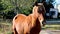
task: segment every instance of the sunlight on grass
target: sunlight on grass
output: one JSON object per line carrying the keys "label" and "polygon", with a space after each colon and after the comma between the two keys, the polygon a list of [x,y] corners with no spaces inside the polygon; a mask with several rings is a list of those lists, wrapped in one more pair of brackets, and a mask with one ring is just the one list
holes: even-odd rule
{"label": "sunlight on grass", "polygon": [[3,22],[1,23],[0,21],[0,34],[11,34],[12,30],[12,23],[7,22]]}
{"label": "sunlight on grass", "polygon": [[41,28],[43,29],[46,30],[44,29],[53,30],[60,30],[60,25],[44,25],[46,26]]}

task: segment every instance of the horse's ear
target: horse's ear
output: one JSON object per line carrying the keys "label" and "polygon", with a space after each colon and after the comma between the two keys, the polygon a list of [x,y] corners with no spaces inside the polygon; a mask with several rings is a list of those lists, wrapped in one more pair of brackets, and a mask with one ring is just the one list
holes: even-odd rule
{"label": "horse's ear", "polygon": [[34,8],[34,6],[38,6],[38,2],[36,1],[33,6]]}

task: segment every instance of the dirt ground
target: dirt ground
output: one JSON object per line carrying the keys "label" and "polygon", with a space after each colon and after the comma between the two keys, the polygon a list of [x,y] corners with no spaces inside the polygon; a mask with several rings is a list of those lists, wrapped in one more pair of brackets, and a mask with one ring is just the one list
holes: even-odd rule
{"label": "dirt ground", "polygon": [[60,30],[43,30],[39,33],[42,34],[60,34]]}

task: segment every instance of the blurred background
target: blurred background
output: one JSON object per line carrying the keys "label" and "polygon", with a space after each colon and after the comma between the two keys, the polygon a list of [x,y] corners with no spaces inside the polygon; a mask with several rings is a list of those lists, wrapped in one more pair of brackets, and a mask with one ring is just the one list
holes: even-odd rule
{"label": "blurred background", "polygon": [[44,27],[42,27],[42,33],[46,31],[47,32],[48,30],[48,34],[57,34],[58,33],[59,34],[60,32],[60,0],[4,0],[0,0],[0,34],[11,34],[12,30],[12,21],[13,17],[17,14],[23,14],[28,15],[32,13],[33,6],[35,2],[36,1],[39,3],[43,3],[46,11],[45,15],[46,17],[46,26]]}

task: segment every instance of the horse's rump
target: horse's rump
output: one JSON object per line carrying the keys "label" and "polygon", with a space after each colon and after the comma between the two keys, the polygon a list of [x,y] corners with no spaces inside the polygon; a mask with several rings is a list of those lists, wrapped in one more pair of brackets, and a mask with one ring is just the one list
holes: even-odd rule
{"label": "horse's rump", "polygon": [[[23,22],[25,21],[26,17],[24,14],[20,14],[16,15],[13,19],[13,29],[16,33],[16,31],[19,33],[23,31],[23,26],[24,26]],[[16,30],[15,31],[15,29],[16,29]]]}

